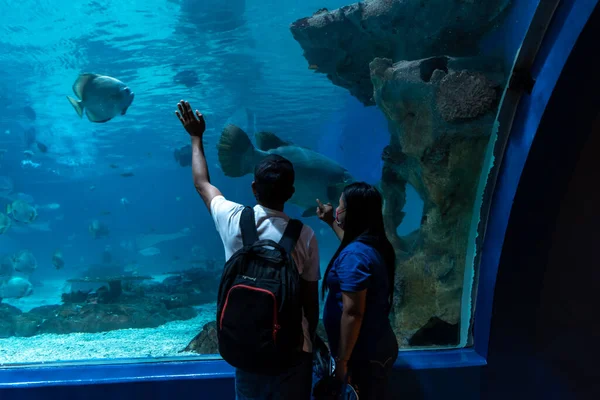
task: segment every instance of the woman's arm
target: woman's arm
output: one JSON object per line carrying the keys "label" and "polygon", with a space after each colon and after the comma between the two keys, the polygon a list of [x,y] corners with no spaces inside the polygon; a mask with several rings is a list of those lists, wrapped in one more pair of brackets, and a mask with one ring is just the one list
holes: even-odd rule
{"label": "woman's arm", "polygon": [[342,241],[344,236],[344,231],[335,223],[330,224],[330,225],[334,231],[339,240]]}
{"label": "woman's arm", "polygon": [[342,292],[343,307],[341,320],[340,333],[340,337],[338,353],[338,359],[337,363],[345,363],[349,360],[359,335],[362,324],[366,303],[367,288],[358,292]]}
{"label": "woman's arm", "polygon": [[336,375],[338,379],[345,380],[347,373],[347,362],[351,357],[359,336],[361,329],[366,306],[366,301],[371,273],[369,260],[364,257],[360,252],[347,252],[336,259],[336,271],[340,284],[340,288],[342,292],[342,314],[340,322],[340,334],[336,362]]}

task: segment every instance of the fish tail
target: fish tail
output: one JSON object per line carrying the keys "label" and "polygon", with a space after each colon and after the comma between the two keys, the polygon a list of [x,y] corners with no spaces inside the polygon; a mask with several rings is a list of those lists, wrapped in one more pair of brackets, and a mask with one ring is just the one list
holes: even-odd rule
{"label": "fish tail", "polygon": [[231,124],[224,128],[217,146],[219,162],[223,171],[226,176],[235,177],[240,177],[253,172],[254,166],[257,161],[262,158],[261,153],[256,150],[247,134],[240,128]]}
{"label": "fish tail", "polygon": [[6,213],[9,214],[12,212],[12,204],[7,204],[6,207]]}
{"label": "fish tail", "polygon": [[80,117],[80,119],[83,115],[83,112],[84,108],[82,102],[83,101],[77,100],[69,96],[66,96],[69,101],[74,108],[77,113]]}

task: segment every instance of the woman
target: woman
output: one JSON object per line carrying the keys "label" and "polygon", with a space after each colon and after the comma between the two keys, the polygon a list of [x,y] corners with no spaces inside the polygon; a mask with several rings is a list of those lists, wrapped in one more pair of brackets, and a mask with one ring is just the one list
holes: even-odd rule
{"label": "woman", "polygon": [[334,229],[341,243],[326,269],[323,286],[323,294],[329,289],[324,308],[323,319],[331,351],[336,361],[336,377],[341,380],[349,379],[357,387],[360,399],[387,399],[387,380],[398,354],[398,344],[389,320],[389,314],[393,300],[393,286],[395,271],[395,255],[393,247],[385,235],[382,211],[382,197],[376,188],[364,182],[358,182],[347,186],[342,193],[334,218],[331,204],[323,205],[317,198],[317,216]]}

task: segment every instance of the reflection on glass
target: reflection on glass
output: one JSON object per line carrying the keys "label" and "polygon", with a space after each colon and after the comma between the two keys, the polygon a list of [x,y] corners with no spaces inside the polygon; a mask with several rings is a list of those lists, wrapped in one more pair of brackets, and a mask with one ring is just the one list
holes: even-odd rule
{"label": "reflection on glass", "polygon": [[250,165],[234,173],[216,155],[223,128],[230,123],[240,128],[260,151],[289,143],[325,159],[347,172],[296,184],[301,192],[285,211],[313,227],[320,242],[322,271],[337,247],[337,239],[314,215],[314,197],[336,201],[340,193],[326,188],[332,179],[336,185],[350,177],[376,184],[383,193],[386,231],[398,254],[392,323],[401,349],[454,347],[460,344],[461,314],[472,310],[461,302],[466,267],[476,193],[485,154],[506,77],[506,60],[481,53],[481,42],[504,21],[509,1],[403,1],[371,0],[350,5],[346,0],[152,0],[141,3],[116,1],[92,2],[73,8],[72,2],[29,1],[0,5],[3,19],[0,54],[4,74],[0,78],[0,255],[0,365],[98,359],[177,357],[216,354],[215,303],[224,257],[222,243],[190,180],[190,141],[173,114],[178,100],[187,99],[207,117],[205,144],[212,180],[230,199],[252,205]]}

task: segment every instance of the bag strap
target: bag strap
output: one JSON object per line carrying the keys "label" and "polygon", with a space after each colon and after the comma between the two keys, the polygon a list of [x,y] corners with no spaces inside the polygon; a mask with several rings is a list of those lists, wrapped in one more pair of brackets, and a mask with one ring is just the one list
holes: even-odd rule
{"label": "bag strap", "polygon": [[301,233],[303,227],[303,223],[299,220],[295,219],[290,219],[284,232],[279,244],[284,248],[288,255],[290,255]]}
{"label": "bag strap", "polygon": [[243,246],[253,245],[258,239],[258,235],[255,220],[253,207],[247,206],[243,209],[240,220],[240,226],[242,237],[243,242]]}

